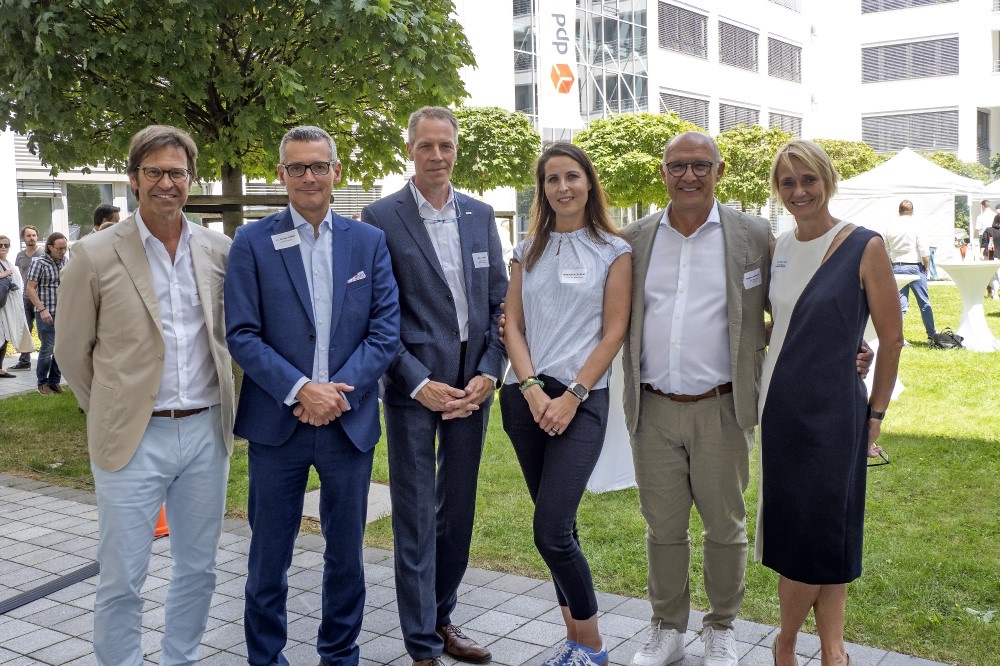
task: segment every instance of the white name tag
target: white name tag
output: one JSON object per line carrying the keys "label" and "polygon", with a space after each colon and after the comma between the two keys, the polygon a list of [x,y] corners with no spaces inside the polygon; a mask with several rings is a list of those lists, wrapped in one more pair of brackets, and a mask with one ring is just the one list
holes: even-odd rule
{"label": "white name tag", "polygon": [[474,252],[472,255],[473,263],[475,268],[489,268],[489,259],[488,252]]}
{"label": "white name tag", "polygon": [[286,248],[298,246],[301,243],[299,234],[297,230],[292,230],[290,231],[273,235],[271,237],[275,250],[281,250]]}
{"label": "white name tag", "polygon": [[191,295],[191,306],[200,306],[201,304],[200,296],[197,290],[194,290]]}
{"label": "white name tag", "polygon": [[759,268],[746,272],[744,276],[744,289],[750,289],[758,286],[762,284],[761,272]]}
{"label": "white name tag", "polygon": [[587,274],[587,268],[574,268],[570,269],[560,269],[560,282],[566,284],[581,284],[586,282]]}
{"label": "white name tag", "polygon": [[772,265],[772,272],[777,272],[786,270],[788,267],[788,258],[775,258]]}

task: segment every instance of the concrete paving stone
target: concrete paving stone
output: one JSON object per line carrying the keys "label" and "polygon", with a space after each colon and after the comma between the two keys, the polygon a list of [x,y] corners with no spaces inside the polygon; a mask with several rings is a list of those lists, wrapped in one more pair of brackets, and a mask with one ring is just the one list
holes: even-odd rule
{"label": "concrete paving stone", "polygon": [[71,637],[61,642],[31,653],[29,656],[43,663],[60,666],[91,653],[93,649],[91,643],[74,637]]}
{"label": "concrete paving stone", "polygon": [[68,662],[63,666],[97,666],[96,657],[91,653],[75,660]]}
{"label": "concrete paving stone", "polygon": [[223,562],[217,562],[215,567],[217,571],[223,571],[240,575],[246,575],[248,571],[248,562],[247,557],[241,555],[238,558]]}
{"label": "concrete paving stone", "polygon": [[215,569],[216,583],[218,585],[222,585],[236,579],[242,579],[245,583],[245,575],[241,576],[241,575],[217,569]]}
{"label": "concrete paving stone", "polygon": [[39,550],[38,547],[33,544],[22,542],[18,542],[0,549],[0,559],[8,561],[13,561],[16,557]]}
{"label": "concrete paving stone", "polygon": [[218,652],[206,658],[199,658],[198,664],[206,666],[237,666],[246,664],[246,657],[238,654],[222,651],[224,652]]}
{"label": "concrete paving stone", "polygon": [[883,659],[889,654],[886,650],[876,648],[852,643],[845,643],[846,651],[850,657],[850,662],[851,666],[876,666],[881,664]]}
{"label": "concrete paving stone", "polygon": [[83,536],[77,536],[67,539],[65,535],[62,541],[52,546],[56,550],[61,552],[74,554],[91,559],[96,559],[96,549],[99,543],[97,537]]}
{"label": "concrete paving stone", "polygon": [[381,607],[396,601],[396,597],[395,590],[379,585],[369,585],[366,591],[365,605],[372,607]]}
{"label": "concrete paving stone", "polygon": [[485,587],[472,587],[467,592],[458,594],[458,599],[466,604],[488,609],[494,608],[516,596],[512,593]]}
{"label": "concrete paving stone", "polygon": [[305,616],[287,624],[287,635],[290,640],[306,643],[315,643],[318,637],[319,622],[317,618]]}
{"label": "concrete paving stone", "polygon": [[384,636],[378,636],[365,643],[360,649],[362,659],[372,661],[379,664],[386,664],[403,656],[408,656],[403,642],[401,639]]}
{"label": "concrete paving stone", "polygon": [[485,584],[485,587],[515,594],[521,594],[539,586],[540,581],[522,576],[510,574],[506,574]]}
{"label": "concrete paving stone", "polygon": [[227,527],[226,531],[234,535],[238,536],[243,537],[249,540],[252,536],[252,531],[248,524],[244,522],[238,527]]}
{"label": "concrete paving stone", "polygon": [[62,530],[73,535],[84,536],[96,536],[98,533],[98,529],[96,521],[85,521],[77,524],[68,526]]}
{"label": "concrete paving stone", "polygon": [[161,575],[147,574],[141,590],[143,595],[154,590],[167,587],[169,586],[169,575]]}
{"label": "concrete paving stone", "polygon": [[487,583],[503,576],[503,573],[476,568],[468,568],[463,578],[462,582],[471,585],[483,585]]}
{"label": "concrete paving stone", "polygon": [[21,619],[52,607],[57,606],[56,602],[46,598],[42,598],[8,611],[7,615],[13,618]]}
{"label": "concrete paving stone", "polygon": [[22,520],[25,518],[47,513],[45,510],[37,507],[29,506],[24,506],[31,501],[30,498],[22,502],[21,508],[6,514],[5,517],[14,520]]}
{"label": "concrete paving stone", "polygon": [[504,636],[508,634],[518,627],[526,623],[529,619],[518,616],[500,612],[495,610],[490,610],[477,617],[463,624],[463,629],[475,632],[482,632],[500,636]]}
{"label": "concrete paving stone", "polygon": [[246,663],[248,655],[248,650],[246,644],[244,639],[244,641],[232,646],[226,651],[232,653],[242,656]]}
{"label": "concrete paving stone", "polygon": [[[749,650],[740,654],[739,661],[740,666],[773,666],[773,658],[769,648],[758,645],[756,646],[750,646]],[[852,658],[852,666],[854,663]]]}
{"label": "concrete paving stone", "polygon": [[294,643],[290,642],[283,652],[284,655],[290,664],[300,665],[314,664],[319,662],[319,657],[314,643]]}
{"label": "concrete paving stone", "polygon": [[223,583],[216,582],[215,593],[232,597],[242,597],[244,593],[246,582],[245,578],[236,576],[231,578],[227,581]]}
{"label": "concrete paving stone", "polygon": [[524,595],[553,601],[557,601],[557,598],[554,586],[550,581],[544,581],[534,588],[528,590],[523,593]]}
{"label": "concrete paving stone", "polygon": [[22,620],[44,627],[50,627],[65,620],[71,619],[86,613],[84,610],[67,604],[58,604],[52,607],[25,617]]}
{"label": "concrete paving stone", "polygon": [[70,637],[65,634],[48,628],[40,627],[34,631],[7,640],[0,644],[0,647],[4,647],[23,654],[28,654],[66,640]]}
{"label": "concrete paving stone", "polygon": [[241,537],[228,532],[226,523],[231,522],[225,519],[223,527],[223,531],[220,536],[219,543],[219,547],[223,548],[232,544],[245,540],[245,537]]}
{"label": "concrete paving stone", "polygon": [[165,581],[169,580],[170,576],[170,570],[173,564],[172,558],[163,554],[151,554],[147,571],[148,574],[153,575]]}
{"label": "concrete paving stone", "polygon": [[[144,657],[160,652],[161,644],[164,633],[157,629],[143,631],[140,638],[140,647]],[[200,655],[204,654],[202,650],[198,650]]]}
{"label": "concrete paving stone", "polygon": [[393,555],[392,551],[376,548],[365,547],[363,551],[363,558],[365,563],[380,563],[387,559],[392,557]]}
{"label": "concrete paving stone", "polygon": [[38,568],[53,574],[63,575],[69,572],[91,563],[92,561],[74,554],[62,553],[57,557],[41,561],[36,566]]}
{"label": "concrete paving stone", "polygon": [[492,663],[513,666],[517,666],[531,660],[544,651],[541,646],[522,642],[508,638],[501,638],[487,646],[492,654]]}
{"label": "concrete paving stone", "polygon": [[704,624],[704,619],[705,613],[703,612],[692,609],[689,613],[687,631],[689,632],[700,633]]}
{"label": "concrete paving stone", "polygon": [[40,628],[39,626],[16,618],[9,618],[0,625],[0,644],[23,635],[30,633]]}
{"label": "concrete paving stone", "polygon": [[597,591],[596,594],[599,610],[606,612],[615,611],[617,607],[629,600],[629,597],[621,595]]}
{"label": "concrete paving stone", "polygon": [[61,532],[67,528],[79,524],[79,519],[74,516],[63,516],[47,523],[48,528],[54,531]]}
{"label": "concrete paving stone", "polygon": [[394,572],[392,568],[378,564],[365,563],[364,568],[365,578],[366,584],[378,584],[394,578]]}
{"label": "concrete paving stone", "polygon": [[[11,561],[23,566],[33,567],[38,568],[39,564],[47,560],[59,557],[62,553],[51,549],[31,544],[32,549],[25,552],[15,557],[10,558]],[[31,542],[24,542],[27,544]]]}
{"label": "concrete paving stone", "polygon": [[552,602],[554,605],[552,609],[536,617],[535,619],[555,624],[563,624],[563,617],[560,608],[555,603],[557,602]]}
{"label": "concrete paving stone", "polygon": [[[810,658],[818,654],[820,647],[819,637],[817,635],[801,632],[797,636],[795,652],[798,654]],[[771,634],[771,641],[767,642],[767,646],[769,649],[777,630]]]}
{"label": "concrete paving stone", "polygon": [[58,531],[53,530],[43,535],[35,537],[26,541],[39,547],[50,548],[64,552],[69,552],[59,547],[66,539],[65,535]]}
{"label": "concrete paving stone", "polygon": [[164,627],[165,623],[165,606],[161,605],[143,611],[141,617],[141,626],[148,629],[158,630]]}
{"label": "concrete paving stone", "polygon": [[566,638],[566,629],[565,625],[535,620],[531,620],[507,634],[507,638],[530,643],[547,648]]}
{"label": "concrete paving stone", "polygon": [[232,621],[243,618],[244,608],[244,603],[242,599],[235,599],[211,608],[209,612],[210,616],[223,620]]}
{"label": "concrete paving stone", "polygon": [[[733,622],[734,637],[738,640],[752,644],[758,644],[765,640],[775,629],[770,626],[738,619]],[[769,648],[770,642],[767,643]]]}
{"label": "concrete paving stone", "polygon": [[[931,661],[926,659],[898,653],[888,653],[878,666],[942,666],[937,662]],[[852,656],[852,665],[853,663],[853,653]]]}
{"label": "concrete paving stone", "polygon": [[24,656],[17,656],[13,661],[9,662],[4,662],[4,666],[37,666],[38,662],[30,657]]}
{"label": "concrete paving stone", "polygon": [[465,624],[487,612],[487,610],[480,607],[465,604],[459,601],[456,605],[451,614],[452,623],[463,628]]}
{"label": "concrete paving stone", "polygon": [[9,664],[14,660],[20,657],[17,653],[1,648],[0,649],[0,664]]}
{"label": "concrete paving stone", "polygon": [[303,591],[288,599],[287,604],[288,610],[299,613],[303,615],[307,615],[317,610],[321,610],[322,598],[322,594],[318,592],[308,591]]}
{"label": "concrete paving stone", "polygon": [[528,618],[535,618],[553,609],[559,609],[556,602],[532,597],[520,596],[515,596],[496,606],[496,610]]}
{"label": "concrete paving stone", "polygon": [[0,575],[2,575],[13,571],[19,569],[21,565],[18,564],[18,563],[5,560],[0,560]]}
{"label": "concrete paving stone", "polygon": [[323,565],[323,555],[321,552],[307,551],[303,551],[293,556],[292,564],[304,568],[312,568],[317,567],[321,568]]}
{"label": "concrete paving stone", "polygon": [[633,618],[613,613],[606,613],[600,616],[599,621],[600,629],[603,634],[625,638],[630,638],[636,635],[649,626],[647,621]]}
{"label": "concrete paving stone", "polygon": [[[96,596],[96,592],[75,599],[67,600],[66,603],[76,606],[85,610],[93,611]],[[90,580],[96,580],[95,578]]]}
{"label": "concrete paving stone", "polygon": [[377,634],[386,634],[394,629],[399,627],[399,618],[397,614],[381,609],[374,609],[365,613],[362,623],[362,629]]}
{"label": "concrete paving stone", "polygon": [[326,545],[324,537],[320,535],[312,534],[300,534],[296,541],[295,547],[300,549],[313,551],[322,553],[325,549]]}
{"label": "concrete paving stone", "polygon": [[143,592],[143,598],[148,601],[152,601],[161,605],[166,603],[169,592],[169,585],[165,585]]}
{"label": "concrete paving stone", "polygon": [[626,601],[616,606],[614,610],[616,614],[634,618],[644,620],[648,623],[652,612],[650,602],[645,599],[631,598]]}
{"label": "concrete paving stone", "polygon": [[240,643],[245,642],[245,632],[242,626],[234,624],[224,624],[216,628],[205,632],[202,639],[201,643],[208,646],[221,650],[227,650]]}
{"label": "concrete paving stone", "polygon": [[51,630],[52,629],[71,636],[80,637],[88,633],[93,631],[93,614],[81,610],[81,614],[54,624],[50,625]]}
{"label": "concrete paving stone", "polygon": [[[398,614],[398,601],[394,598],[393,600],[386,604],[381,607],[384,610],[394,613]],[[394,589],[393,591],[394,595],[395,593]]]}
{"label": "concrete paving stone", "polygon": [[232,551],[219,549],[217,553],[216,558],[216,566],[222,563],[243,559],[245,561],[247,557],[240,553]]}
{"label": "concrete paving stone", "polygon": [[307,591],[321,589],[323,576],[322,572],[310,570],[303,570],[288,576],[288,587]]}

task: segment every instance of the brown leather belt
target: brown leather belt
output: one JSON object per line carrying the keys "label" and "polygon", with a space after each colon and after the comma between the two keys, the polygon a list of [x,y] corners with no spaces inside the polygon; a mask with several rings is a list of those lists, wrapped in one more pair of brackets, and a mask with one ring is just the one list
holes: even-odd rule
{"label": "brown leather belt", "polygon": [[166,417],[174,419],[181,419],[201,413],[209,409],[209,407],[201,407],[203,408],[185,409],[161,410],[152,412],[151,417]]}
{"label": "brown leather belt", "polygon": [[727,382],[701,394],[697,395],[687,395],[662,392],[647,383],[642,384],[642,389],[648,392],[659,396],[664,397],[676,402],[687,403],[696,402],[704,399],[721,396],[732,392],[732,382]]}

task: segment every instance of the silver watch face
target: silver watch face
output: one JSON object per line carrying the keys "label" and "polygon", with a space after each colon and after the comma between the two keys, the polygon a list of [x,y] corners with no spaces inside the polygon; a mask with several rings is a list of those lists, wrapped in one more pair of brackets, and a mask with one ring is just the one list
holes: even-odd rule
{"label": "silver watch face", "polygon": [[574,383],[569,389],[579,398],[583,400],[588,397],[589,391],[585,387],[578,383]]}

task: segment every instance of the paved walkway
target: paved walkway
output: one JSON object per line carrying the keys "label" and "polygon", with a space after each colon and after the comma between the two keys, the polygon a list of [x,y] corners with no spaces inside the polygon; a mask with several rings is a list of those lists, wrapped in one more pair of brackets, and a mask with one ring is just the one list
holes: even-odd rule
{"label": "paved walkway", "polygon": [[[35,373],[35,369],[37,360],[37,353],[31,354],[31,368],[27,370],[7,371],[15,377],[11,378],[0,378],[0,399],[28,392],[33,392],[37,390],[37,381]],[[17,362],[17,356],[10,356],[0,359],[5,370]]]}
{"label": "paved walkway", "polygon": [[[0,475],[0,603],[92,562],[96,550],[97,520],[94,494],[22,478]],[[563,637],[560,616],[551,584],[540,580],[471,568],[465,576],[453,620],[490,649],[498,666],[538,664]],[[0,616],[0,665],[21,666],[32,664],[95,664],[91,644],[96,575]],[[243,628],[243,592],[246,578],[249,529],[244,521],[227,521],[218,556],[218,583],[200,652],[201,664],[246,664]],[[391,551],[365,549],[367,597],[360,643],[362,664],[410,665],[403,646],[396,610]],[[292,665],[314,665],[318,661],[314,645],[320,614],[320,586],[322,574],[322,537],[307,534],[299,538],[289,578],[289,644],[285,654]],[[650,612],[648,601],[600,593],[601,623],[613,664],[626,665],[641,643]],[[149,576],[144,587],[143,644],[147,663],[159,663],[165,601],[171,563],[168,537],[155,542]],[[771,665],[770,646],[776,632],[773,627],[738,620],[735,626],[741,665]],[[855,666],[934,666],[934,662],[853,644],[848,648]],[[700,628],[701,614],[692,613],[685,665],[701,666],[702,644],[694,630]],[[800,663],[817,666],[818,638],[804,633],[799,638]]]}

